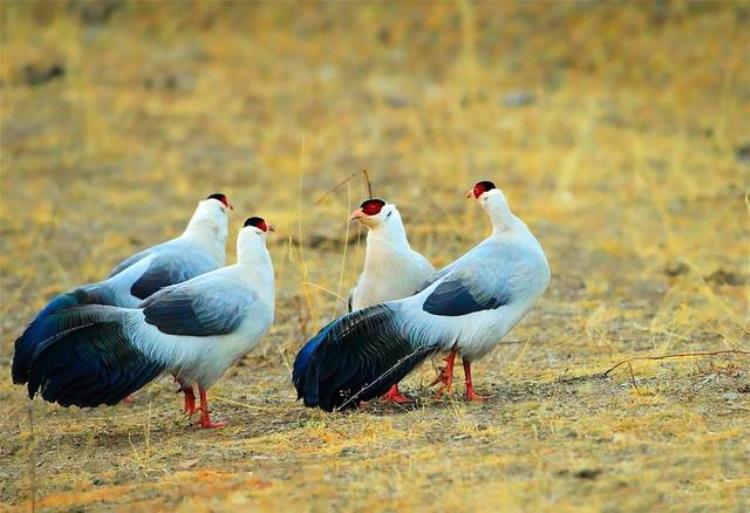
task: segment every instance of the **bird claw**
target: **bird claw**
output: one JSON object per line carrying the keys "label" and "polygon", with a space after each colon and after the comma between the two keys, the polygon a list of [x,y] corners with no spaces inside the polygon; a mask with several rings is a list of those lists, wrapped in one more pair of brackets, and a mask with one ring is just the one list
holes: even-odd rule
{"label": "bird claw", "polygon": [[473,386],[473,383],[471,371],[471,362],[464,358],[463,364],[464,368],[465,380],[465,384],[466,388],[465,397],[467,401],[484,401],[490,398],[490,396],[484,396],[477,394]]}
{"label": "bird claw", "polygon": [[452,374],[447,366],[439,368],[439,373],[436,379],[428,386],[433,386],[441,382],[441,387],[437,390],[436,395],[438,399],[442,397],[445,393],[450,394],[452,386]]}
{"label": "bird claw", "polygon": [[396,385],[392,386],[388,392],[383,396],[382,401],[385,402],[389,402],[397,404],[407,404],[413,402],[410,398],[402,394],[401,393]]}
{"label": "bird claw", "polygon": [[197,425],[202,428],[207,429],[217,429],[226,426],[226,422],[213,422],[208,418],[201,417]]}
{"label": "bird claw", "polygon": [[473,388],[466,390],[465,397],[467,401],[472,401],[483,402],[489,400],[491,396],[480,395],[475,392]]}
{"label": "bird claw", "polygon": [[[200,403],[200,407],[201,415],[197,425],[202,428],[207,429],[215,429],[224,427],[227,423],[219,422],[216,423],[211,421],[205,389],[199,386]],[[191,393],[192,396],[192,390]]]}
{"label": "bird claw", "polygon": [[450,393],[452,388],[453,370],[455,357],[458,351],[455,345],[448,355],[444,359],[446,365],[439,368],[439,373],[435,380],[429,386],[433,386],[438,383],[442,383],[441,387],[437,392],[437,398],[441,398],[444,393]]}

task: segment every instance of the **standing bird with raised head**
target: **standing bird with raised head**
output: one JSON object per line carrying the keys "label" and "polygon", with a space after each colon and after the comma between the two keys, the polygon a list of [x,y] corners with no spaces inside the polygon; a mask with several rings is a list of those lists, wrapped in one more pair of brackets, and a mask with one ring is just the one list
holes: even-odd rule
{"label": "standing bird with raised head", "polygon": [[546,289],[550,278],[550,270],[542,247],[526,225],[512,213],[503,194],[491,181],[476,183],[470,194],[485,209],[492,223],[492,234],[460,258],[438,272],[423,290],[408,298],[384,303],[351,313],[329,324],[304,346],[300,352],[295,385],[306,406],[319,407],[328,411],[356,407],[359,403],[382,395],[432,353],[450,351],[448,367],[443,373],[446,390],[452,377],[452,361],[459,352],[464,360],[467,399],[478,399],[471,377],[471,363],[486,355],[525,315]]}
{"label": "standing bird with raised head", "polygon": [[184,386],[187,404],[189,397],[194,401],[193,387],[197,386],[200,396],[200,427],[221,427],[210,420],[206,391],[227,369],[255,347],[271,326],[274,318],[274,274],[270,255],[266,247],[267,234],[272,229],[262,218],[254,217],[247,220],[237,239],[237,263],[162,289],[133,308],[95,305],[79,306],[59,311],[40,320],[34,328],[34,350],[28,364],[28,394],[31,399],[38,393],[46,400],[65,406],[91,407],[115,404],[162,374],[170,373]]}
{"label": "standing bird with raised head", "polygon": [[137,253],[116,266],[104,281],[82,286],[59,295],[43,308],[16,341],[12,369],[13,383],[22,384],[28,382],[30,365],[36,350],[36,345],[42,340],[37,330],[48,316],[72,307],[90,304],[108,305],[132,308],[136,306],[143,300],[164,287],[185,281],[223,266],[226,258],[226,240],[228,232],[228,210],[233,208],[223,193],[215,193],[200,201],[185,230],[180,236]]}
{"label": "standing bird with raised head", "polygon": [[[401,215],[394,204],[375,198],[364,201],[350,216],[349,221],[358,221],[368,228],[364,269],[349,297],[349,312],[356,311],[366,307],[410,296],[416,293],[436,270],[428,260],[410,247]],[[394,384],[384,396],[383,400],[398,403],[406,403],[411,400],[399,392],[398,384]]]}

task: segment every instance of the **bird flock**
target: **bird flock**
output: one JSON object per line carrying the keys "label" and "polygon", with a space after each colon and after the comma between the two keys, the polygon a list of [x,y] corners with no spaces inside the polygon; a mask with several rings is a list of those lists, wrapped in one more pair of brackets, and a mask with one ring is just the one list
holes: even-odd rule
{"label": "bird flock", "polygon": [[[273,227],[260,217],[248,217],[236,241],[236,264],[224,265],[230,203],[225,194],[214,193],[199,202],[182,235],[135,254],[117,265],[103,281],[84,285],[57,296],[39,312],[16,341],[12,367],[13,382],[27,387],[28,395],[64,406],[92,407],[118,404],[158,377],[170,373],[184,397],[184,412],[188,415],[199,413],[198,427],[215,428],[225,425],[211,420],[206,392],[231,366],[255,348],[274,323],[274,269],[266,244]],[[364,268],[348,299],[349,312],[325,326],[301,348],[294,361],[292,382],[303,405],[331,412],[354,408],[376,398],[398,404],[413,401],[399,390],[398,383],[426,359],[435,355],[447,355],[433,385],[441,384],[437,395],[451,393],[455,358],[462,357],[466,400],[484,400],[474,389],[470,365],[490,352],[533,306],[549,284],[550,269],[542,247],[523,221],[513,214],[503,193],[490,181],[480,181],[467,194],[484,208],[492,225],[492,234],[443,269],[436,270],[426,258],[411,248],[400,213],[394,204],[375,198],[368,199],[348,218],[368,227]]]}

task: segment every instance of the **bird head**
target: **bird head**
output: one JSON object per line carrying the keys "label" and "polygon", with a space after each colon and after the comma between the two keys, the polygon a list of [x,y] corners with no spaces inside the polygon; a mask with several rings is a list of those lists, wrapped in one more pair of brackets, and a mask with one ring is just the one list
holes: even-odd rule
{"label": "bird head", "polygon": [[204,234],[208,233],[212,237],[217,237],[222,240],[226,239],[228,231],[228,209],[234,209],[224,193],[214,193],[199,202],[197,207],[188,225],[188,230]]}
{"label": "bird head", "polygon": [[244,223],[242,231],[251,234],[262,237],[263,239],[267,238],[269,232],[275,231],[274,227],[268,223],[262,218],[257,217],[249,217]]}
{"label": "bird head", "polygon": [[212,200],[216,200],[219,204],[219,206],[225,210],[229,209],[233,210],[234,208],[228,199],[226,195],[222,193],[214,193],[206,197],[205,201]]}
{"label": "bird head", "polygon": [[251,217],[246,219],[242,229],[239,232],[237,240],[237,253],[239,262],[254,263],[261,262],[263,258],[268,256],[266,245],[269,232],[274,231],[274,228],[261,217]]}
{"label": "bird head", "polygon": [[476,183],[472,189],[468,192],[466,197],[475,199],[485,210],[489,215],[496,229],[503,229],[507,228],[511,225],[513,217],[506,199],[501,190],[497,188],[493,182],[484,180]]}
{"label": "bird head", "polygon": [[373,198],[364,201],[349,217],[349,221],[358,221],[371,229],[377,228],[389,223],[393,219],[400,218],[395,205],[391,203],[387,203],[383,200],[378,198]]}
{"label": "bird head", "polygon": [[475,199],[481,203],[487,202],[487,199],[499,191],[493,182],[485,180],[476,183],[473,188],[468,191],[466,198],[471,198]]}

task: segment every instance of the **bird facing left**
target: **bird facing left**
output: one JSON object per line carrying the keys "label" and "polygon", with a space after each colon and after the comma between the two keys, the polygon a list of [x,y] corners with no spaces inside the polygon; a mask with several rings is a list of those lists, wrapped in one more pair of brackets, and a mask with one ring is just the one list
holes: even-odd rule
{"label": "bird facing left", "polygon": [[65,406],[91,407],[115,404],[161,375],[171,373],[182,386],[188,408],[193,397],[193,406],[187,413],[194,413],[194,386],[200,394],[200,426],[205,428],[222,427],[210,419],[205,391],[222,376],[227,369],[255,347],[271,327],[274,317],[274,273],[271,258],[266,246],[268,233],[274,229],[259,216],[247,219],[237,238],[237,262],[181,283],[163,288],[133,308],[97,305],[78,306],[58,311],[35,322],[33,352],[27,366],[29,398],[39,393],[45,400]]}

